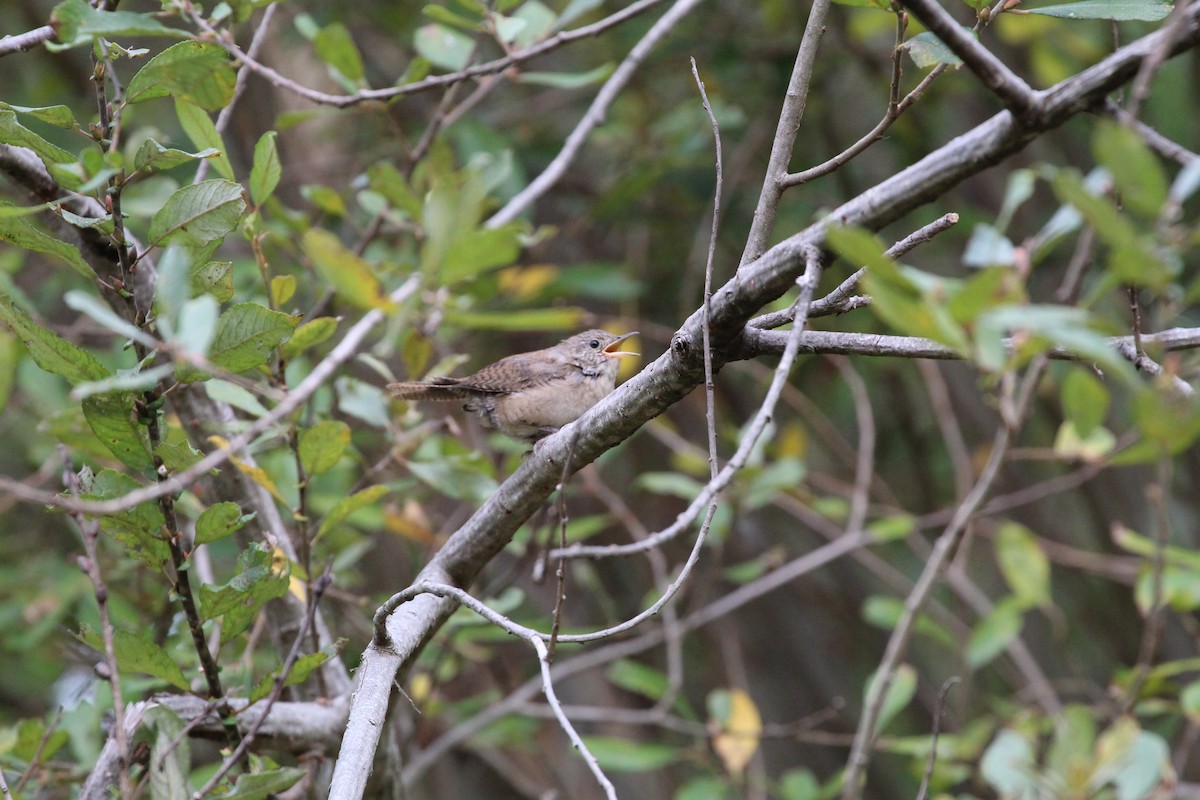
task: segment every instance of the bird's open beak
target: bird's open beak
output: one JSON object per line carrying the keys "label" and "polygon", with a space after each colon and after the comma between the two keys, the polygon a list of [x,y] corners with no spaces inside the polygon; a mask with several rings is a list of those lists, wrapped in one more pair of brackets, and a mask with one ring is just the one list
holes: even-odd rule
{"label": "bird's open beak", "polygon": [[604,355],[616,358],[640,356],[640,354],[635,352],[616,349],[622,342],[639,334],[635,331],[620,336],[603,350]]}

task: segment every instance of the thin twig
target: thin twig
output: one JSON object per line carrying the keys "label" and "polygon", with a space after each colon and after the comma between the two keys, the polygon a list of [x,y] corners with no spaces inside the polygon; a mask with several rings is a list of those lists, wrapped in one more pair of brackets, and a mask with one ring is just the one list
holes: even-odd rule
{"label": "thin twig", "polygon": [[538,176],[485,222],[486,228],[498,228],[512,221],[552,187],[564,174],[596,126],[602,122],[610,106],[652,49],[689,13],[699,4],[700,0],[679,0],[655,23],[630,51],[597,93],[585,114],[566,139],[562,148],[552,161]]}
{"label": "thin twig", "polygon": [[[233,95],[218,115],[215,125],[218,136],[223,136],[232,119],[234,109],[245,90],[251,70],[247,68],[238,70]],[[266,40],[266,34],[278,6],[273,4],[267,6],[246,52],[249,59],[256,59]],[[212,159],[201,159],[192,183],[198,184],[205,179]]]}
{"label": "thin twig", "polygon": [[715,181],[712,222],[704,276],[703,317],[702,336],[705,380],[706,422],[710,479],[715,479],[719,471],[719,459],[717,447],[714,388],[710,326],[713,268],[720,216],[720,205],[723,183],[722,147],[719,126],[708,99],[704,85],[699,76],[695,59],[691,57],[690,61],[693,75],[701,96],[703,107],[709,118],[713,130],[715,155]]}
{"label": "thin twig", "polygon": [[941,721],[946,702],[946,698],[950,689],[956,684],[961,682],[960,677],[954,676],[947,680],[940,689],[933,717],[930,751],[922,781],[916,800],[926,800],[929,785],[937,760],[937,746],[940,733]]}
{"label": "thin twig", "polygon": [[744,266],[756,260],[766,252],[777,215],[786,175],[805,110],[812,73],[825,27],[825,20],[830,4],[829,0],[814,0],[794,64],[781,110],[763,183],[739,266]]}
{"label": "thin twig", "polygon": [[22,34],[8,35],[0,38],[0,57],[28,50],[43,43],[55,38],[56,32],[52,26],[45,25]]}
{"label": "thin twig", "polygon": [[509,68],[549,53],[568,43],[595,36],[642,13],[664,0],[639,0],[606,18],[574,30],[561,32],[528,47],[500,58],[450,73],[428,77],[412,83],[381,89],[366,89],[350,95],[335,95],[311,89],[300,84],[252,58],[214,28],[199,14],[192,14],[192,20],[237,60],[279,87],[318,104],[343,108],[371,101],[386,101],[458,83],[471,78],[503,72]]}
{"label": "thin twig", "polygon": [[604,790],[606,798],[613,800],[617,798],[615,787],[603,772],[595,758],[564,713],[553,688],[553,683],[548,650],[540,638],[535,636],[528,639],[538,655],[542,678],[542,687],[548,703],[555,713],[560,725],[567,734],[573,745],[580,753],[588,767]]}

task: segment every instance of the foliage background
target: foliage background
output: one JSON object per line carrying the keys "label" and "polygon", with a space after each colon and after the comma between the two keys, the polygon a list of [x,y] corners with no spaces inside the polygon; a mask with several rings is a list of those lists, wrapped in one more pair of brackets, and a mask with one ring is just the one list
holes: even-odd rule
{"label": "foliage background", "polygon": [[[216,258],[231,262],[229,306],[248,301],[309,319],[339,317],[337,335],[282,363],[274,350],[242,374],[252,393],[209,381],[169,394],[162,421],[171,435],[230,436],[297,384],[369,307],[386,307],[387,319],[355,357],[253,451],[290,530],[313,543],[292,568],[291,597],[304,598],[327,562],[335,580],[321,607],[351,669],[370,638],[369,611],[408,583],[444,539],[522,462],[522,448],[487,435],[456,413],[389,402],[378,387],[395,377],[475,368],[508,353],[541,347],[588,325],[638,330],[647,361],[669,348],[672,333],[701,302],[714,179],[712,135],[686,61],[695,57],[722,131],[725,179],[715,281],[731,278],[743,248],[806,15],[792,3],[710,1],[679,23],[639,68],[561,180],[506,235],[467,247],[465,262],[430,255],[440,224],[465,239],[550,162],[596,92],[596,81],[545,86],[527,72],[558,73],[558,84],[620,61],[661,12],[655,11],[483,83],[344,108],[316,105],[255,76],[233,108],[223,145],[237,181],[248,182],[262,135],[273,130],[281,172],[272,197],[230,231]],[[944,703],[944,746],[933,789],[959,795],[1145,796],[1172,782],[1160,745],[1185,791],[1195,781],[1197,594],[1196,415],[1120,381],[1099,382],[1085,365],[1055,362],[1038,384],[1027,423],[992,494],[1012,501],[978,517],[961,545],[908,654],[898,706],[871,767],[870,797],[914,797],[923,776],[940,686],[952,675],[962,679]],[[685,635],[677,663],[662,647],[609,663],[557,686],[565,702],[586,706],[576,721],[624,794],[643,797],[815,797],[835,794],[868,681],[933,540],[989,455],[1007,378],[970,363],[815,356],[800,359],[764,443],[724,497],[699,569],[661,625],[671,626],[842,533],[855,499],[856,459],[863,442],[873,455],[867,524],[881,539]],[[99,757],[110,694],[93,669],[101,658],[72,633],[102,628],[92,582],[78,569],[80,520],[0,491],[0,761],[10,784],[28,774],[24,796],[68,796]],[[1195,200],[1176,216],[1121,209],[1167,265],[1159,278],[1108,263],[1111,240],[1087,247],[1076,230],[1030,259],[1028,245],[1065,202],[1046,171],[1000,229],[1019,249],[1003,266],[1029,301],[1051,304],[1075,253],[1089,264],[1084,291],[1102,333],[1130,333],[1129,283],[1146,332],[1196,325]],[[258,58],[298,84],[332,93],[390,85],[412,72],[420,29],[453,13],[471,19],[473,4],[291,2],[280,3]],[[668,526],[707,480],[703,393],[695,392],[574,479],[566,497],[571,537],[607,543]],[[408,672],[394,711],[394,746],[408,765],[441,736],[536,674],[536,661],[509,637],[461,611]],[[879,232],[887,244],[950,211],[959,223],[905,259],[930,275],[967,279],[982,272],[963,259],[978,224],[994,225],[1026,169],[1112,167],[1146,154],[1164,182],[1181,168],[1135,143],[1115,158],[1103,149],[1098,116],[1082,115]],[[62,463],[153,478],[103,447],[66,380],[39,369],[13,334],[0,337],[0,472],[47,491],[62,491]],[[820,164],[876,124],[887,104],[896,17],[880,8],[833,6],[791,168]],[[545,710],[526,706],[410,775],[412,796],[592,796],[591,778]],[[1002,107],[966,70],[950,70],[863,155],[828,176],[783,194],[773,235],[778,241],[995,114]],[[113,298],[44,253],[0,244],[0,289],[50,331],[92,353],[107,371],[135,367],[127,337],[68,300],[71,290]],[[981,38],[1036,89],[1063,80],[1160,24],[1002,14]],[[104,535],[99,551],[114,625],[160,644],[194,690],[205,689],[167,570],[151,568]],[[83,132],[20,117],[23,125],[76,157],[97,114],[89,47],[8,55],[1,100],[13,106],[68,106]],[[691,540],[668,543],[659,558],[571,562],[563,624],[572,630],[604,627],[646,607]],[[529,577],[554,526],[555,510],[540,514],[487,569],[472,591],[526,624],[548,627],[555,587]],[[1195,51],[1163,64],[1140,118],[1183,146],[1200,141]],[[292,640],[266,614],[219,650],[229,694],[241,697],[281,663]],[[732,453],[761,400],[773,360],[730,363],[715,383],[719,450]],[[130,161],[144,138],[196,152],[169,98],[126,106],[119,150]],[[145,240],[151,218],[196,171],[192,160],[122,189],[130,229]],[[239,571],[238,558],[271,527],[260,516],[238,535],[215,543],[191,565],[199,583],[223,586]],[[302,482],[295,451],[300,433],[336,419],[350,437],[328,468]],[[826,331],[912,333],[882,311],[863,309],[814,321]],[[298,791],[321,794],[336,748],[311,759],[278,747],[269,758],[309,770]],[[178,499],[184,529],[218,501],[248,502],[202,480]],[[198,433],[188,392],[233,404],[237,418]],[[49,20],[53,3],[16,0],[6,16],[6,34],[33,29]],[[713,741],[723,724],[753,728],[748,766]],[[170,687],[160,673],[122,669],[127,702]],[[217,745],[192,747],[193,790],[213,774]],[[1129,755],[1148,778],[1113,784],[1097,774]],[[414,300],[392,309],[378,298],[415,273],[422,277]],[[1109,465],[1116,442],[1161,444],[1136,463]],[[1169,373],[1195,384],[1195,355],[1161,355]],[[283,698],[299,700],[335,694],[318,677]],[[1090,427],[1114,432],[1074,447],[1061,431]],[[33,202],[11,172],[2,183],[7,203]],[[829,267],[818,295],[835,287],[858,263]],[[346,497],[372,485],[382,487],[350,515]],[[159,53],[169,39],[112,37]],[[114,64],[125,88],[144,59]],[[497,56],[497,44],[480,34],[476,58]],[[435,218],[427,192],[442,190],[447,210]],[[1022,768],[988,765],[984,753],[1007,755]],[[925,73],[904,60],[903,91]],[[120,10],[149,13],[159,5],[129,1]],[[458,118],[423,138],[450,107]],[[448,270],[476,259],[457,280]]]}

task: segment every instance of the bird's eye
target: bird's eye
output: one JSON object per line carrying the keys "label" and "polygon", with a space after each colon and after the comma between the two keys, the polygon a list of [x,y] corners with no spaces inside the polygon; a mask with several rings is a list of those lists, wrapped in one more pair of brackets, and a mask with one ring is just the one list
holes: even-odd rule
{"label": "bird's eye", "polygon": [[591,339],[588,343],[590,347],[594,349],[600,347],[601,342],[597,339]]}

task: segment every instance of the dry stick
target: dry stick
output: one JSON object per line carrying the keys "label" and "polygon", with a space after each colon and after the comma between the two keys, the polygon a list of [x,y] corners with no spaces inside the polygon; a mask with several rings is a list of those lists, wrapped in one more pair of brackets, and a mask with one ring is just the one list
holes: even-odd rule
{"label": "dry stick", "polygon": [[[191,482],[224,463],[236,452],[246,447],[260,434],[272,428],[276,423],[301,406],[317,389],[321,388],[336,369],[355,355],[361,342],[372,329],[384,319],[385,313],[382,309],[372,309],[348,331],[342,340],[313,370],[304,380],[267,414],[254,421],[241,433],[191,466],[157,483],[109,500],[83,501],[31,489],[20,482],[0,475],[0,488],[25,501],[46,504],[79,513],[102,515],[128,510],[141,503],[186,489]],[[419,285],[419,276],[413,275],[388,297],[392,304],[401,304],[414,294]]]}
{"label": "dry stick", "polygon": [[828,0],[814,0],[789,81],[774,138],[764,180],[739,268],[756,260],[767,250],[776,219],[785,179],[802,119],[805,112],[812,71],[825,25],[825,18],[830,4]]}
{"label": "dry stick", "polygon": [[[700,80],[695,59],[690,58],[692,73],[702,99],[702,104],[713,128],[715,156],[715,181],[712,222],[706,260],[703,295],[703,321],[702,334],[704,365],[708,459],[710,470],[710,479],[715,479],[719,471],[719,461],[715,417],[715,404],[710,325],[713,267],[719,226],[723,176],[722,146],[719,127],[706,93],[704,83]],[[715,496],[709,514],[714,513],[717,502]]]}
{"label": "dry stick", "polygon": [[[876,728],[883,705],[911,636],[917,617],[934,590],[943,571],[961,539],[967,525],[979,509],[997,477],[1016,431],[1013,426],[1002,422],[994,438],[991,453],[978,479],[937,541],[929,558],[905,604],[905,610],[889,639],[884,656],[869,685],[863,713],[848,760],[841,800],[855,800],[860,797],[864,773],[877,732]],[[1030,366],[1014,401],[1011,423],[1018,423],[1025,415],[1048,359],[1041,355]]]}
{"label": "dry stick", "polygon": [[[567,536],[567,528],[569,520],[566,504],[566,487],[570,479],[575,446],[578,436],[578,431],[574,431],[572,437],[571,444],[565,459],[559,483],[556,489],[558,500],[558,526],[560,534],[560,548],[565,547]],[[556,591],[549,645],[546,655],[548,661],[553,662],[560,630],[563,606],[566,598],[566,569],[565,560],[560,558],[556,567]]]}
{"label": "dry stick", "polygon": [[8,800],[12,795],[6,780],[3,774],[3,768],[0,766],[0,797],[4,798]]}
{"label": "dry stick", "polygon": [[318,104],[343,108],[371,101],[386,101],[461,82],[474,77],[503,72],[510,67],[538,57],[574,41],[595,36],[644,12],[663,0],[641,0],[595,23],[570,31],[562,32],[522,50],[491,61],[451,73],[429,77],[413,83],[384,89],[364,90],[351,95],[334,95],[311,89],[300,84],[252,58],[231,42],[199,15],[193,15],[193,21],[237,60],[278,87]]}
{"label": "dry stick", "polygon": [[[215,124],[216,131],[219,135],[223,134],[232,120],[233,110],[244,93],[251,70],[244,68],[238,71],[233,94],[230,100],[220,112]],[[256,59],[266,40],[266,35],[278,5],[271,4],[265,10],[263,16],[252,38],[250,46],[246,52],[249,58]],[[210,159],[203,159],[198,166],[193,182],[197,184],[204,180],[210,165]]]}
{"label": "dry stick", "polygon": [[246,732],[237,746],[223,762],[217,772],[192,796],[192,800],[199,800],[214,789],[223,778],[243,757],[269,715],[270,710],[285,688],[286,680],[299,657],[304,640],[315,617],[319,601],[332,582],[331,564],[327,564],[325,571],[319,579],[314,583],[310,594],[307,612],[296,635],[291,648],[279,673],[275,678],[271,693],[266,699],[262,713]]}
{"label": "dry stick", "polygon": [[486,228],[498,228],[514,220],[557,182],[566,171],[595,127],[603,121],[609,107],[651,50],[689,13],[699,4],[700,0],[678,0],[675,4],[654,24],[632,49],[597,93],[583,117],[569,135],[560,151],[545,169],[527,186],[511,199],[484,224]]}

